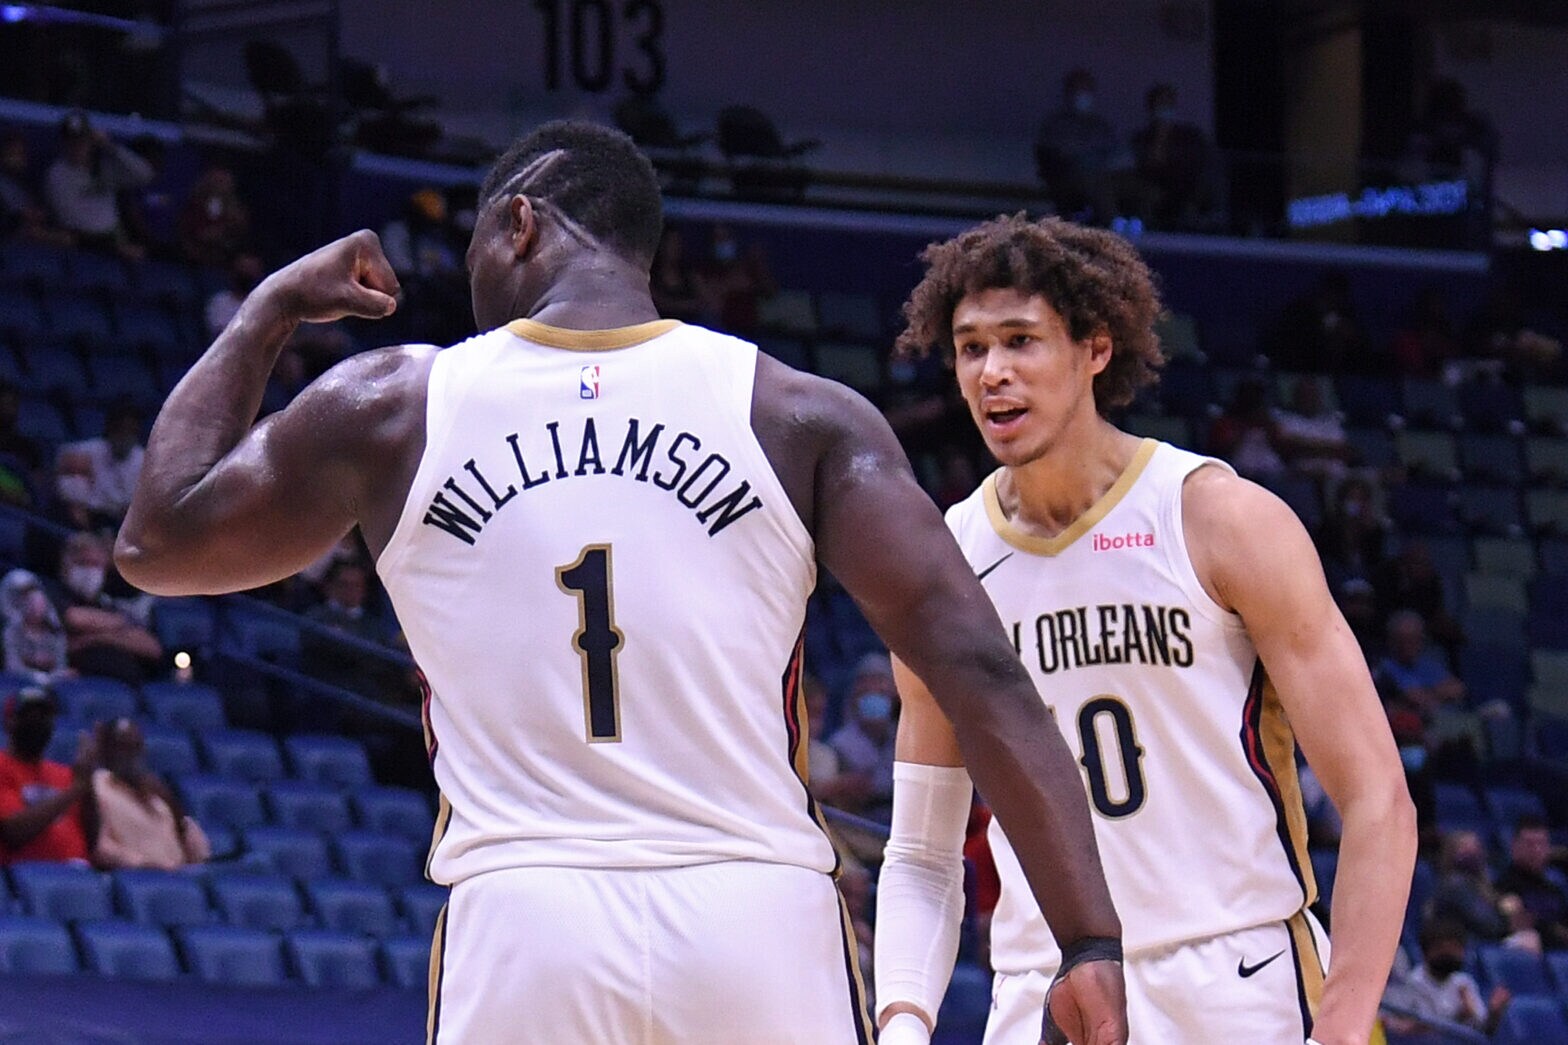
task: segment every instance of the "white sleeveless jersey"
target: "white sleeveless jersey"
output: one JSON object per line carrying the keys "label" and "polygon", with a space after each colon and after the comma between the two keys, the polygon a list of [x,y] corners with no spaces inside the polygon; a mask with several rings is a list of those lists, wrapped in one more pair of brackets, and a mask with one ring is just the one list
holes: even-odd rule
{"label": "white sleeveless jersey", "polygon": [[436,882],[452,883],[489,870],[527,866],[633,868],[754,859],[832,871],[836,860],[805,789],[806,727],[799,681],[804,607],[815,582],[814,545],[752,431],[750,417],[757,350],[746,342],[669,320],[611,331],[573,332],[522,320],[439,352],[428,384],[427,441],[406,505],[378,567],[428,686],[424,721],[442,804],[428,870]]}
{"label": "white sleeveless jersey", "polygon": [[[1181,514],[1182,481],[1196,468],[1214,461],[1148,439],[1106,495],[1062,534],[1050,540],[1020,532],[1001,513],[993,474],[973,495],[948,511],[947,522],[985,586],[1035,683],[1081,763],[1106,877],[1123,925],[1125,950],[1135,954],[1289,918],[1315,899],[1290,727],[1239,617],[1217,605],[1203,590],[1188,556]],[[1001,879],[1001,898],[992,923],[992,960],[1000,973],[1055,968],[1061,957],[1007,840],[994,820],[989,835]]]}

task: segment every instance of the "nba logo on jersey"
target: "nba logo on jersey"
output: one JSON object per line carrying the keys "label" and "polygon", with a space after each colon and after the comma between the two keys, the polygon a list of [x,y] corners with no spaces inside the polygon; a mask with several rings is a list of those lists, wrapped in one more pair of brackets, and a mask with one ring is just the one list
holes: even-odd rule
{"label": "nba logo on jersey", "polygon": [[589,365],[581,368],[580,375],[580,399],[597,399],[600,394],[600,365]]}

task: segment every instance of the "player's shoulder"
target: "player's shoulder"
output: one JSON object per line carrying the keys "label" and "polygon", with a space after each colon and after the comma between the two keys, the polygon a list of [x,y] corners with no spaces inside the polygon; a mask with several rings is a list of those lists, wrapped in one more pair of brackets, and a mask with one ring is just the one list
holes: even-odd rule
{"label": "player's shoulder", "polygon": [[841,383],[793,368],[759,351],[756,357],[754,413],[759,419],[784,423],[821,439],[879,432],[887,427],[881,413],[862,395]]}
{"label": "player's shoulder", "polygon": [[436,346],[412,344],[363,351],[340,361],[299,394],[289,408],[315,427],[323,439],[343,444],[360,444],[384,450],[417,434],[422,438],[429,373],[440,350]]}
{"label": "player's shoulder", "polygon": [[1276,494],[1220,465],[1206,465],[1193,470],[1184,481],[1182,493],[1182,522],[1188,553],[1200,579],[1222,605],[1234,606],[1239,593],[1261,583],[1270,583],[1290,570],[1316,564],[1316,551],[1300,519]]}
{"label": "player's shoulder", "polygon": [[1182,515],[1190,536],[1195,527],[1201,530],[1231,531],[1238,528],[1259,529],[1288,521],[1299,525],[1299,521],[1292,510],[1275,494],[1256,482],[1241,476],[1218,461],[1200,463],[1184,476],[1182,487]]}

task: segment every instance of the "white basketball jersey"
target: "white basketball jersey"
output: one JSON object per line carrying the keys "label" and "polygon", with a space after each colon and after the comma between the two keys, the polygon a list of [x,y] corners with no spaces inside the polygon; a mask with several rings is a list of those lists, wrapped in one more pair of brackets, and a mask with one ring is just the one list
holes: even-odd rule
{"label": "white basketball jersey", "polygon": [[428,685],[425,726],[442,803],[429,869],[435,881],[448,884],[488,870],[526,866],[631,868],[756,859],[830,871],[836,860],[805,789],[806,727],[799,683],[801,638],[807,598],[815,583],[814,545],[750,427],[756,348],[736,339],[668,320],[610,331],[568,331],[522,320],[439,352],[429,376],[426,445],[405,509],[377,565]]}
{"label": "white basketball jersey", "polygon": [[[1196,468],[1214,461],[1146,439],[1121,477],[1091,509],[1054,540],[1026,534],[1005,519],[992,475],[946,519],[992,599],[1037,687],[1080,760],[1107,880],[1123,924],[1125,950],[1130,955],[1285,919],[1315,900],[1290,727],[1239,617],[1217,605],[1202,588],[1187,553],[1181,510],[1182,481]],[[1006,837],[994,820],[989,831],[1003,890],[992,924],[992,961],[1000,973],[1052,968],[1060,956]]]}

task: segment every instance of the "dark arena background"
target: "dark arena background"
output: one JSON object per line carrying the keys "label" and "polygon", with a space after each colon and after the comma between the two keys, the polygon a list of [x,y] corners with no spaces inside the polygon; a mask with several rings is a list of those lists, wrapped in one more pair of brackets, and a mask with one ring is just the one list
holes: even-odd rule
{"label": "dark arena background", "polygon": [[[47,757],[72,764],[81,734],[130,719],[156,772],[205,838],[179,870],[0,856],[0,1042],[96,1043],[409,1042],[423,1040],[429,942],[444,892],[422,874],[438,803],[420,735],[421,682],[358,538],[285,583],[226,598],[151,598],[117,577],[108,554],[158,404],[263,274],[333,237],[363,226],[379,232],[406,292],[395,318],[308,328],[285,351],[262,408],[272,412],[346,353],[395,342],[451,343],[473,333],[462,261],[483,168],[512,138],[545,119],[573,115],[620,126],[648,150],[665,186],[668,229],[653,281],[662,312],[752,339],[779,360],[850,384],[886,413],[931,497],[944,507],[967,495],[991,467],[943,361],[889,358],[921,246],[998,212],[1056,213],[1123,232],[1152,264],[1164,293],[1165,378],[1115,420],[1131,431],[1225,458],[1293,506],[1316,539],[1331,584],[1378,678],[1418,808],[1422,850],[1383,1022],[1390,1042],[1568,1042],[1568,547],[1568,4],[1508,0],[996,0],[985,4],[678,0],[275,0],[106,0],[74,4],[0,3],[0,562],[8,726],[41,682],[58,710]],[[846,593],[824,574],[806,624],[815,788],[835,815],[847,900],[868,966],[887,797],[835,756],[857,694],[881,684],[877,640]],[[1478,884],[1464,915],[1467,967],[1497,1010],[1467,1025],[1407,1019],[1406,980],[1422,963],[1421,928],[1465,880]],[[936,1041],[977,1043],[991,1000],[984,931],[995,895],[983,845],[969,850],[969,912]],[[1523,927],[1495,901],[1517,832],[1549,831],[1556,921]],[[1304,773],[1322,921],[1332,926],[1338,820]],[[1440,714],[1414,714],[1403,690],[1413,655],[1444,695]],[[519,1013],[518,1041],[543,1040]],[[1533,927],[1545,948],[1514,946]]]}

